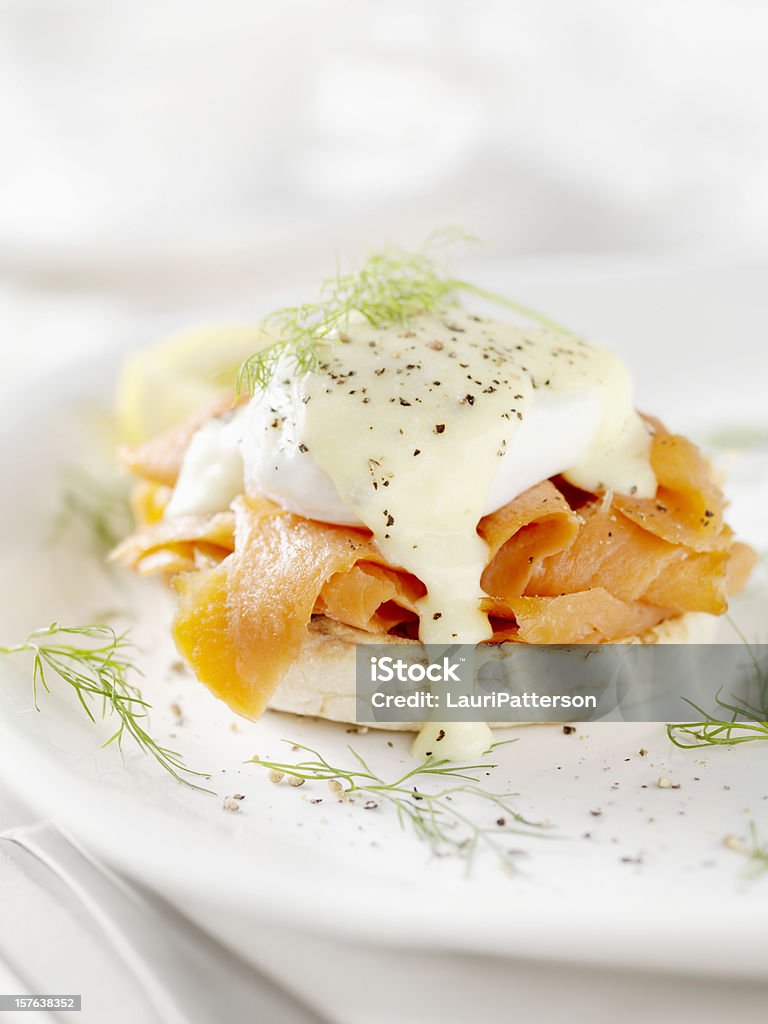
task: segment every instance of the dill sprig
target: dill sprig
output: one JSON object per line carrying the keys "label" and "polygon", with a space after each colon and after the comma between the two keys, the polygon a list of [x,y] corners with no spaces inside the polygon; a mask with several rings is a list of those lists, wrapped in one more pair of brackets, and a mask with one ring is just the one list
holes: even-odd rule
{"label": "dill sprig", "polygon": [[748,862],[744,873],[746,878],[753,879],[768,871],[768,843],[760,841],[755,823],[750,821],[748,842],[736,835],[729,835],[724,838],[723,844],[726,848],[743,856]]}
{"label": "dill sprig", "polygon": [[97,476],[79,466],[70,466],[64,474],[61,499],[61,507],[56,526],[60,531],[77,521],[84,529],[91,547],[96,554],[101,556],[112,550],[132,529],[133,523],[129,500],[129,480],[112,472]]}
{"label": "dill sprig", "polygon": [[685,701],[702,717],[699,722],[673,723],[667,724],[667,734],[672,743],[685,750],[706,746],[724,745],[733,746],[759,740],[768,740],[768,675],[763,669],[753,647],[735,623],[729,620],[748,653],[753,673],[753,684],[756,695],[754,703],[745,698],[734,696],[730,701],[722,698],[722,688],[715,696],[717,707],[728,713],[728,719],[723,715],[709,713],[690,700]]}
{"label": "dill sprig", "polygon": [[143,699],[139,687],[128,681],[131,674],[141,674],[133,658],[135,647],[126,632],[118,633],[111,626],[102,625],[65,627],[53,622],[49,627],[33,631],[20,644],[0,647],[0,654],[30,653],[33,657],[33,697],[36,710],[40,710],[38,702],[40,688],[50,692],[47,673],[52,672],[73,689],[83,710],[92,722],[96,721],[91,705],[94,700],[101,700],[101,719],[116,716],[117,730],[104,742],[103,747],[115,743],[122,753],[125,737],[130,736],[143,753],[153,758],[180,783],[199,789],[187,776],[210,777],[186,767],[180,754],[159,744],[143,725],[152,706]]}
{"label": "dill sprig", "polygon": [[454,232],[445,232],[431,237],[421,249],[413,252],[394,247],[370,256],[359,270],[325,280],[320,286],[318,301],[280,309],[267,316],[263,322],[265,329],[276,335],[278,340],[251,355],[241,366],[237,382],[238,393],[245,389],[252,394],[267,387],[281,359],[286,360],[293,371],[301,374],[318,370],[322,345],[340,340],[353,317],[361,317],[374,327],[405,323],[414,316],[457,304],[460,293],[466,293],[505,307],[560,333],[571,333],[537,311],[451,275],[447,255],[448,246],[457,241],[472,241],[467,236]]}
{"label": "dill sprig", "polygon": [[750,847],[748,848],[747,855],[749,859],[748,873],[751,877],[755,877],[768,871],[768,843],[759,840],[755,824],[753,821],[750,825]]}
{"label": "dill sprig", "polygon": [[[529,821],[508,802],[520,794],[491,792],[481,785],[477,772],[495,769],[498,765],[486,763],[455,764],[447,760],[429,758],[389,783],[379,776],[353,747],[347,748],[356,762],[351,768],[333,765],[315,749],[289,740],[283,740],[294,749],[305,751],[312,757],[294,764],[253,758],[253,762],[261,767],[296,779],[334,783],[340,799],[353,801],[356,795],[370,798],[364,804],[365,809],[374,809],[379,800],[393,807],[400,828],[411,830],[417,839],[426,843],[434,856],[457,855],[466,860],[468,868],[481,845],[490,848],[506,867],[515,867],[514,859],[519,851],[510,850],[503,839],[510,835],[541,835],[541,830],[548,827],[545,823]],[[464,811],[464,803],[474,800],[495,816],[492,824],[481,824]],[[457,784],[435,789],[428,785],[435,780],[448,780]],[[425,781],[430,788],[421,788]]]}
{"label": "dill sprig", "polygon": [[733,704],[723,700],[718,693],[716,700],[719,707],[731,713],[731,718],[727,720],[708,713],[692,702],[688,702],[698,714],[702,716],[702,720],[694,723],[667,723],[667,734],[672,743],[683,749],[692,749],[704,746],[725,745],[733,746],[758,740],[768,740],[768,716],[765,711],[756,713],[744,703]]}

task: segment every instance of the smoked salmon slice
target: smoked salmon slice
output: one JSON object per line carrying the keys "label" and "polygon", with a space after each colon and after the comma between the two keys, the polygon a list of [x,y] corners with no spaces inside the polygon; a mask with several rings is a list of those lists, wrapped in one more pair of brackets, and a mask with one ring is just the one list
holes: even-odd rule
{"label": "smoked salmon slice", "polygon": [[383,565],[364,562],[358,562],[345,572],[337,572],[324,584],[314,610],[347,625],[373,633],[382,633],[404,622],[418,619],[416,601],[427,592],[419,580],[407,573],[394,571]]}
{"label": "smoked salmon slice", "polygon": [[651,463],[659,484],[656,496],[650,499],[640,499],[624,495],[615,495],[613,501],[614,507],[647,531],[673,544],[679,544],[696,551],[711,551],[727,547],[723,540],[723,522],[724,500],[721,490],[711,478],[709,466],[699,450],[686,438],[668,433],[657,425],[651,448]]}
{"label": "smoked salmon slice", "polygon": [[200,556],[220,562],[235,548],[235,517],[231,511],[210,515],[189,515],[159,520],[147,525],[130,536],[111,553],[111,559],[142,575],[160,571],[167,572],[180,572],[193,570],[200,562]]}
{"label": "smoked salmon slice", "polygon": [[[182,575],[175,580],[180,602],[172,630],[177,645],[202,682],[244,717],[258,718],[292,662],[326,583],[362,563],[360,577],[374,586],[374,596],[383,592],[375,586],[390,583],[386,588],[387,600],[396,590],[397,572],[376,573],[381,555],[364,532],[319,524],[287,512],[265,499],[239,498],[233,503],[235,522],[235,551],[220,565],[207,571]],[[359,585],[350,616],[370,620],[376,609]],[[337,579],[330,587],[325,604],[338,608],[342,597]]]}
{"label": "smoked salmon slice", "polygon": [[555,597],[526,596],[513,598],[503,603],[489,599],[483,602],[484,609],[492,615],[501,618],[513,619],[518,624],[514,639],[533,644],[599,643],[636,636],[651,628],[669,616],[667,610],[638,602],[627,602],[617,599],[601,586],[584,591]]}
{"label": "smoked salmon slice", "polygon": [[568,549],[578,535],[581,522],[580,516],[572,510],[561,493],[551,481],[547,480],[531,488],[514,500],[480,521],[477,532],[488,543],[490,559],[481,579],[482,590],[501,597],[522,594],[546,557]]}

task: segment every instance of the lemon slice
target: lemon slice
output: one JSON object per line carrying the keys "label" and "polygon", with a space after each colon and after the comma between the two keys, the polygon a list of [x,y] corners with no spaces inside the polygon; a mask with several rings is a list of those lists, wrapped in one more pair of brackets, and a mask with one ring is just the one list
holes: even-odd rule
{"label": "lemon slice", "polygon": [[122,367],[117,386],[116,411],[120,436],[128,444],[138,444],[179,422],[219,392],[234,387],[240,365],[249,355],[273,341],[273,337],[259,324],[223,324],[196,328],[172,335],[128,357]]}

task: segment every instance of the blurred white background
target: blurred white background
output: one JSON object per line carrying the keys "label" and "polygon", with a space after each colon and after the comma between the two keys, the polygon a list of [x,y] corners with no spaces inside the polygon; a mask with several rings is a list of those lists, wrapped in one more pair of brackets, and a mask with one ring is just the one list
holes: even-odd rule
{"label": "blurred white background", "polygon": [[[735,307],[749,324],[768,317],[762,297],[768,250],[768,4],[755,0],[386,0],[0,0],[0,373],[7,384],[33,378],[42,363],[55,368],[99,350],[145,344],[164,332],[203,321],[253,319],[282,301],[300,299],[319,277],[390,240],[417,245],[435,228],[459,225],[487,243],[461,268],[631,356],[640,351],[659,317],[720,340]],[[705,287],[698,277],[664,278],[670,302],[639,319],[599,300],[601,275],[626,270],[631,308],[646,301],[635,273],[687,272],[702,261],[714,262]],[[706,291],[746,258],[752,269],[691,321],[691,293]],[[749,351],[765,348],[754,332]]]}
{"label": "blurred white background", "polygon": [[379,244],[386,237],[415,242],[436,226],[458,223],[485,239],[494,255],[552,252],[679,249],[762,244],[768,235],[768,6],[758,0],[667,0],[642,4],[617,0],[394,0],[383,3],[337,0],[0,0],[0,262],[7,278],[93,286],[226,289],[326,270],[330,255]]}

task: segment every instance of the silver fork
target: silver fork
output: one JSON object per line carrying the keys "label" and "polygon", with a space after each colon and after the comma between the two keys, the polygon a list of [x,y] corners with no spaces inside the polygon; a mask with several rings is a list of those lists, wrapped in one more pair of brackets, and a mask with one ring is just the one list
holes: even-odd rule
{"label": "silver fork", "polygon": [[149,897],[102,864],[54,824],[46,822],[0,833],[0,840],[22,871],[47,878],[50,888],[67,889],[78,901],[130,971],[165,1024],[208,1024],[225,1019],[234,1023],[261,1020],[276,1024],[324,1024],[328,1022],[279,984],[242,961],[154,893]]}

